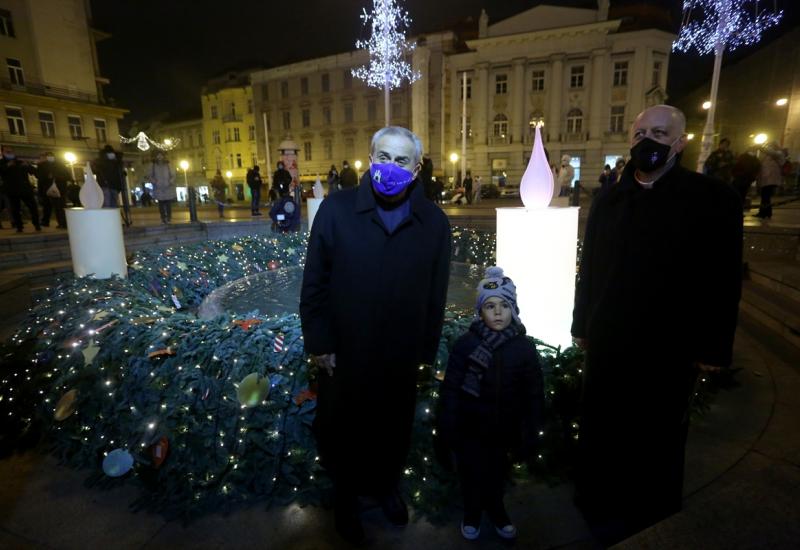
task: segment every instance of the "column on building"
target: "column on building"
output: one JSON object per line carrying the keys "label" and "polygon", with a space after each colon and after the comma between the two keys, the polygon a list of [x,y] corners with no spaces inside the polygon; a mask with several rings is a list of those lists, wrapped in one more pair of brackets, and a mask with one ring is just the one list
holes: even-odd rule
{"label": "column on building", "polygon": [[411,129],[421,140],[425,151],[430,151],[431,147],[430,141],[428,117],[429,119],[429,96],[428,91],[430,82],[429,79],[430,49],[424,46],[417,46],[414,50],[412,56],[412,64],[413,70],[419,74],[421,78],[411,85]]}
{"label": "column on building", "polygon": [[590,121],[589,126],[590,140],[599,140],[603,138],[603,134],[607,127],[607,120],[610,115],[608,106],[605,100],[606,92],[608,88],[608,75],[609,67],[607,50],[603,49],[597,49],[592,52],[591,88],[590,107],[588,115]]}
{"label": "column on building", "polygon": [[551,142],[559,141],[559,135],[561,131],[562,121],[562,102],[564,86],[563,71],[563,55],[551,56],[551,85],[549,86],[548,99],[549,106],[547,118],[545,120],[545,130]]}
{"label": "column on building", "polygon": [[489,86],[489,68],[488,63],[480,63],[476,65],[476,77],[473,83],[472,93],[474,94],[474,99],[472,102],[475,110],[472,116],[473,136],[473,142],[475,145],[488,143],[489,121],[487,120],[488,116]]}
{"label": "column on building", "polygon": [[513,143],[522,143],[524,135],[527,118],[524,111],[526,83],[525,82],[525,70],[526,58],[514,58],[512,62],[511,101],[511,134]]}
{"label": "column on building", "polygon": [[449,81],[449,102],[450,108],[449,110],[450,116],[448,132],[447,149],[443,154],[448,158],[450,153],[460,147],[460,133],[461,123],[460,119],[461,113],[461,92],[462,90],[459,72],[457,66],[451,65],[448,75]]}

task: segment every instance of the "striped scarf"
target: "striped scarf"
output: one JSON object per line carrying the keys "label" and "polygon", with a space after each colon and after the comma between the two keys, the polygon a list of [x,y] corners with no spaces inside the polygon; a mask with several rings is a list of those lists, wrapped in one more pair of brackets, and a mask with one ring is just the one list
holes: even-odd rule
{"label": "striped scarf", "polygon": [[492,330],[480,319],[476,319],[471,325],[469,330],[479,336],[480,342],[469,356],[468,368],[461,389],[467,393],[476,397],[480,397],[480,387],[482,379],[487,371],[493,356],[493,352],[503,344],[518,335],[526,333],[523,325],[512,322],[508,327],[501,331]]}

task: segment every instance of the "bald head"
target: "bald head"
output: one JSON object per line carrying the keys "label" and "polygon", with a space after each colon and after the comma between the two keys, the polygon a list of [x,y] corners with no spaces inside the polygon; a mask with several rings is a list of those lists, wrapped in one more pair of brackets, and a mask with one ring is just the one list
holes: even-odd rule
{"label": "bald head", "polygon": [[678,109],[672,106],[664,105],[657,105],[644,110],[636,118],[631,128],[630,139],[632,146],[646,137],[650,138],[661,143],[671,144],[680,138],[684,143],[678,150],[679,153],[685,146],[685,137],[686,122],[685,115]]}

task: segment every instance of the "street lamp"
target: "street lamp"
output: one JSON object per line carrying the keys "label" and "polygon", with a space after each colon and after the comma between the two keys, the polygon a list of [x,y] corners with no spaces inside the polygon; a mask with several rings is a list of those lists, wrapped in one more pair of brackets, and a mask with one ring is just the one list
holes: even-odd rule
{"label": "street lamp", "polygon": [[454,184],[456,181],[456,164],[459,160],[459,156],[457,152],[453,152],[449,155],[449,159],[453,165],[453,178]]}
{"label": "street lamp", "polygon": [[705,110],[709,110],[711,107],[712,106],[712,102],[708,100],[707,100],[703,102],[702,107]]}
{"label": "street lamp", "polygon": [[775,103],[776,106],[782,107],[788,104],[788,99],[786,98],[779,98]]}
{"label": "street lamp", "polygon": [[69,166],[70,166],[73,182],[75,181],[74,165],[78,159],[75,154],[71,152],[65,152],[64,157]]}
{"label": "street lamp", "polygon": [[179,162],[179,166],[183,172],[184,174],[184,178],[185,186],[188,187],[187,172],[190,166],[188,161],[184,159]]}
{"label": "street lamp", "polygon": [[359,160],[355,160],[354,165],[356,170],[356,174],[358,178],[359,176],[359,172],[362,166],[362,162]]}
{"label": "street lamp", "polygon": [[687,140],[693,140],[695,136],[695,134],[693,133],[688,133],[687,136]]}
{"label": "street lamp", "polygon": [[762,145],[766,143],[768,139],[768,138],[767,134],[763,133],[758,133],[760,134],[755,135],[753,139],[754,143],[758,145]]}

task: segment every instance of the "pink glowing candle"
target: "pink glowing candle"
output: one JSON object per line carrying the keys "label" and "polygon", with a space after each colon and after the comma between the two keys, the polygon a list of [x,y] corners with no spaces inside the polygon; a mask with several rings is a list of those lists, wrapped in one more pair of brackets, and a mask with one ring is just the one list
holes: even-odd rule
{"label": "pink glowing candle", "polygon": [[528,164],[521,181],[520,192],[524,206],[529,209],[546,208],[553,197],[554,185],[553,175],[546,157],[542,141],[540,128],[543,123],[538,123],[535,128],[535,138],[532,153]]}

